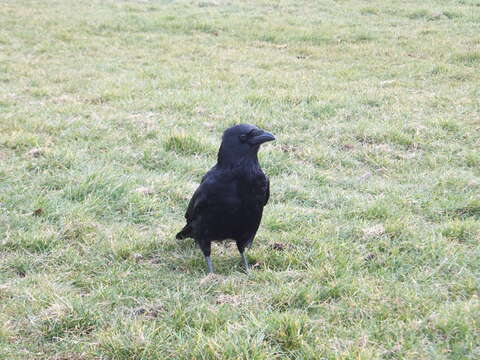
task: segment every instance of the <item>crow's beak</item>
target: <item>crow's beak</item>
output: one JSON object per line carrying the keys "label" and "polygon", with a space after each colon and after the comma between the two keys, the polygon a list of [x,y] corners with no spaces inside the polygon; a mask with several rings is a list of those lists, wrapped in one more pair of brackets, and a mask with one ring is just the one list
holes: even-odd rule
{"label": "crow's beak", "polygon": [[254,137],[250,140],[250,143],[254,145],[259,145],[266,142],[275,140],[275,138],[271,133],[264,131],[262,131],[262,133]]}

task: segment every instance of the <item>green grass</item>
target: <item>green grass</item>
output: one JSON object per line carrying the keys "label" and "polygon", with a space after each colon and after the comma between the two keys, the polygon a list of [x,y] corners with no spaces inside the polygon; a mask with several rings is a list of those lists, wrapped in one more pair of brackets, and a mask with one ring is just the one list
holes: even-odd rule
{"label": "green grass", "polygon": [[[225,1],[3,0],[0,7],[0,359],[480,359],[480,121],[480,1],[379,1],[342,0],[308,1]],[[217,276],[206,277],[203,257],[190,241],[175,241],[189,199],[204,172],[214,165],[222,131],[231,124],[251,122],[274,133],[278,141],[265,146],[260,155],[263,168],[271,177],[271,200],[248,260],[256,267],[249,276],[244,275],[235,246],[214,245],[213,258]]]}

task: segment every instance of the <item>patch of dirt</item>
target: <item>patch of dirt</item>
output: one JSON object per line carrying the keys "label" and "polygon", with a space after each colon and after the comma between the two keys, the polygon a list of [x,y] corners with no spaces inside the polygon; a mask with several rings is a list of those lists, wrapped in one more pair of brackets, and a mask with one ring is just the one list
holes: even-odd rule
{"label": "patch of dirt", "polygon": [[150,306],[144,307],[140,307],[136,308],[133,312],[134,316],[143,316],[149,318],[157,318],[161,313],[165,311],[164,305],[160,303]]}
{"label": "patch of dirt", "polygon": [[240,296],[224,294],[221,294],[217,296],[216,300],[216,304],[223,305],[221,304],[239,305],[241,302],[241,298]]}
{"label": "patch of dirt", "polygon": [[34,210],[32,214],[35,216],[39,216],[43,214],[43,210],[42,208],[38,208]]}
{"label": "patch of dirt", "polygon": [[43,155],[43,151],[39,148],[31,148],[33,149],[29,150],[27,154],[32,157],[37,158]]}
{"label": "patch of dirt", "polygon": [[385,234],[385,229],[383,225],[382,224],[378,224],[373,226],[362,229],[364,237],[365,238],[372,238],[380,236],[384,234]]}
{"label": "patch of dirt", "polygon": [[287,247],[287,245],[282,243],[274,243],[271,247],[273,250],[282,251],[286,249]]}
{"label": "patch of dirt", "polygon": [[148,187],[140,187],[134,190],[134,191],[140,194],[148,196],[154,194],[154,190],[152,188]]}

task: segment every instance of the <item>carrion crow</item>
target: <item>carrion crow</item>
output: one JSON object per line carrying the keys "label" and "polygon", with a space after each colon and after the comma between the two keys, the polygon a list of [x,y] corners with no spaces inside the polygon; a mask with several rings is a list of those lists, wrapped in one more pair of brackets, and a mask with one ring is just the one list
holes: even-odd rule
{"label": "carrion crow", "polygon": [[204,254],[207,264],[209,273],[213,273],[213,266],[210,258],[212,241],[234,240],[240,253],[243,264],[247,273],[249,268],[244,252],[246,247],[250,248],[261,221],[263,210],[269,199],[269,180],[260,167],[257,154],[261,144],[276,139],[273,135],[252,125],[246,124],[241,124],[229,128],[224,132],[221,145],[218,154],[217,164],[204,175],[199,186],[190,200],[185,216],[187,222],[183,229],[176,235],[177,239],[193,238]]}

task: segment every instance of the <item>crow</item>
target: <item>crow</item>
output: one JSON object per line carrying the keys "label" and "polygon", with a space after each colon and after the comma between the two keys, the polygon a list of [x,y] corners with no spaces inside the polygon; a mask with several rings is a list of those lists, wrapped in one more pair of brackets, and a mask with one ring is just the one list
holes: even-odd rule
{"label": "crow", "polygon": [[224,131],[220,148],[218,152],[217,164],[204,175],[199,186],[194,193],[190,201],[185,216],[187,225],[176,235],[177,239],[193,238],[204,254],[208,269],[208,273],[213,273],[213,266],[210,258],[212,241],[222,241],[228,239],[235,241],[246,272],[249,268],[244,252],[246,247],[250,248],[261,221],[263,210],[269,199],[270,191],[269,180],[260,167],[257,155],[261,144],[276,139],[273,135],[252,125],[246,124],[241,124],[229,128]]}

